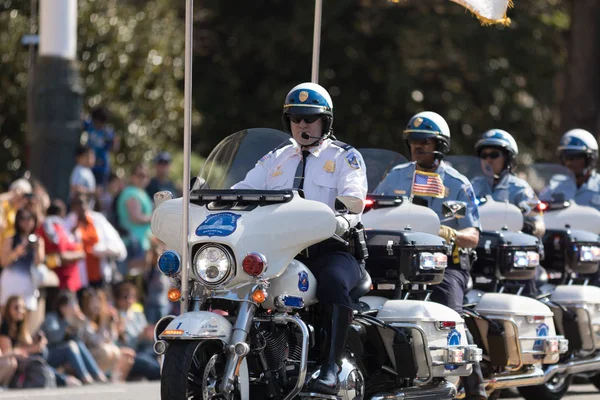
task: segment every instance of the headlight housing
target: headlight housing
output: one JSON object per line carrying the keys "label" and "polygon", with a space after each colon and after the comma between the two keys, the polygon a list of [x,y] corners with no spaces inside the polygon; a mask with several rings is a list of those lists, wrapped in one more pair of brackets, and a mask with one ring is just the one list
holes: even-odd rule
{"label": "headlight housing", "polygon": [[208,285],[213,286],[224,283],[231,275],[235,263],[234,258],[230,251],[225,247],[221,245],[212,243],[200,247],[194,256],[193,263],[194,270],[200,281]]}
{"label": "headlight housing", "polygon": [[579,261],[582,262],[600,262],[600,247],[594,246],[581,246],[579,249]]}
{"label": "headlight housing", "polygon": [[533,268],[539,266],[540,260],[540,256],[538,252],[532,251],[515,251],[512,258],[514,268]]}
{"label": "headlight housing", "polygon": [[439,269],[445,269],[447,266],[447,255],[439,252],[432,253],[430,252],[421,252],[419,255],[419,268],[424,270]]}

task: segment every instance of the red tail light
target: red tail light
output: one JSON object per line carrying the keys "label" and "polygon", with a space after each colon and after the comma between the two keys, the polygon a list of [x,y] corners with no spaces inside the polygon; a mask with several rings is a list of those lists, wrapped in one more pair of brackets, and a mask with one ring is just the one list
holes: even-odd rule
{"label": "red tail light", "polygon": [[251,276],[255,277],[259,276],[266,270],[267,266],[266,258],[262,255],[258,253],[248,253],[243,260],[242,265],[244,272]]}
{"label": "red tail light", "polygon": [[374,200],[372,199],[366,199],[364,203],[364,208],[363,212],[366,212],[372,209],[374,205]]}
{"label": "red tail light", "polygon": [[537,211],[542,212],[546,211],[549,207],[547,203],[543,202],[539,202],[536,208],[537,208]]}
{"label": "red tail light", "polygon": [[456,322],[454,321],[439,321],[438,324],[438,328],[441,329],[455,329],[456,325]]}

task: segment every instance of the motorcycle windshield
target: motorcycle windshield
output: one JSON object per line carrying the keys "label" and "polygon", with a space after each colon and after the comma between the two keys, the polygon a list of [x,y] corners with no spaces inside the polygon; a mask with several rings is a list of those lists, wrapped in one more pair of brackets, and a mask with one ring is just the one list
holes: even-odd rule
{"label": "motorcycle windshield", "polygon": [[243,180],[248,172],[253,168],[260,159],[272,150],[290,140],[290,136],[282,131],[266,128],[251,128],[234,133],[222,140],[211,152],[200,171],[191,190],[204,189],[229,189],[235,184]]}
{"label": "motorcycle windshield", "polygon": [[363,157],[367,170],[368,188],[368,192],[372,193],[378,185],[392,168],[401,164],[407,163],[408,161],[404,156],[399,153],[389,150],[369,148],[360,148],[359,151]]}
{"label": "motorcycle windshield", "polygon": [[471,181],[476,177],[483,176],[493,175],[493,172],[489,169],[488,164],[481,160],[476,156],[462,155],[456,155],[452,156],[444,156],[444,162],[448,164]]}
{"label": "motorcycle windshield", "polygon": [[577,190],[575,178],[572,172],[564,166],[559,164],[545,163],[536,163],[523,168],[517,175],[527,181],[542,200],[547,201],[551,201],[554,194],[563,193],[565,200],[572,200]]}

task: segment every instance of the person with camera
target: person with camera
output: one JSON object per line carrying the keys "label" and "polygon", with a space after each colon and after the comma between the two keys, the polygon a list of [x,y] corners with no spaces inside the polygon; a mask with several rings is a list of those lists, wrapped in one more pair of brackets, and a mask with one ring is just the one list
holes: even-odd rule
{"label": "person with camera", "polygon": [[33,279],[33,274],[38,265],[43,262],[45,255],[43,239],[34,234],[37,223],[37,216],[27,209],[21,209],[15,215],[15,235],[3,239],[0,260],[5,267],[0,276],[0,306],[4,307],[11,296],[20,296],[24,299],[27,310],[34,312],[37,308],[37,299],[39,295]]}

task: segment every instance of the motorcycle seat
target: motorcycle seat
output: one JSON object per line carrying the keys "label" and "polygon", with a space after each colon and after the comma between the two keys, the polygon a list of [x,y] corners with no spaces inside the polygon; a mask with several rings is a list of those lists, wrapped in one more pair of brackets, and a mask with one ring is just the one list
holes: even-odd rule
{"label": "motorcycle seat", "polygon": [[369,274],[365,269],[362,277],[354,287],[350,290],[349,295],[352,300],[356,302],[363,296],[367,294],[371,290],[372,282],[371,278]]}

